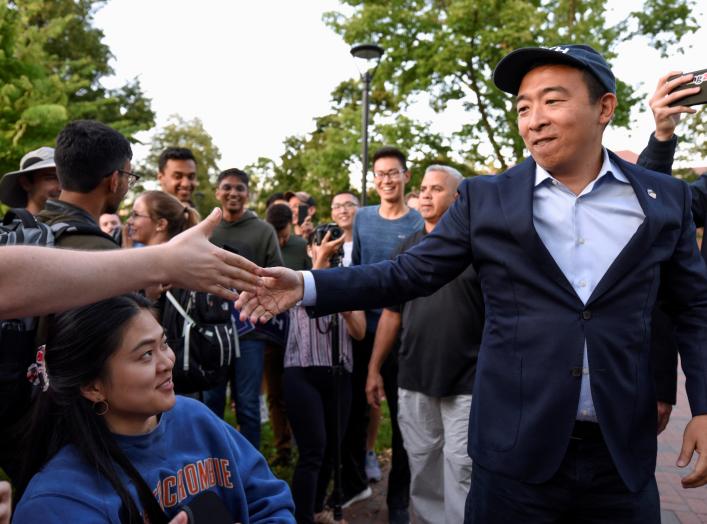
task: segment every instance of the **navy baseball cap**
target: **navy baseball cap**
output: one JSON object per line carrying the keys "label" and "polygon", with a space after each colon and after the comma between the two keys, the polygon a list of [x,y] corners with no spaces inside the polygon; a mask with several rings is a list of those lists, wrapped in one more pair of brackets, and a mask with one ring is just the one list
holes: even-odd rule
{"label": "navy baseball cap", "polygon": [[529,71],[537,66],[547,64],[563,64],[586,70],[592,74],[609,92],[616,93],[616,80],[608,64],[602,55],[588,45],[567,44],[547,48],[537,47],[521,48],[513,51],[500,60],[493,73],[493,80],[496,86],[503,91],[517,95],[522,80]]}

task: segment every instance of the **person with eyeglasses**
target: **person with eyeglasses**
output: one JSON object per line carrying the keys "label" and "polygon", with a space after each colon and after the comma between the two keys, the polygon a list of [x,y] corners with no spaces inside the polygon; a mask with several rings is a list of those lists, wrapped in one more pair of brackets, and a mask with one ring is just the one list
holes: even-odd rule
{"label": "person with eyeglasses", "polygon": [[[408,169],[405,154],[397,148],[388,146],[376,150],[372,159],[375,188],[380,198],[380,204],[358,209],[354,220],[353,231],[352,265],[369,264],[389,259],[396,247],[407,237],[423,227],[423,219],[417,211],[408,208],[404,199],[406,183],[410,180],[411,173]],[[375,480],[375,451],[368,449],[368,429],[370,408],[367,402],[365,391],[369,359],[371,355],[380,309],[366,310],[366,335],[362,341],[354,341],[352,385],[352,398],[350,420],[342,445],[342,485],[344,493],[344,507],[371,496],[368,480]],[[397,365],[393,355],[384,368],[385,383],[390,389],[388,398],[393,432],[393,452],[386,499],[389,511],[389,523],[409,523],[408,511],[410,474],[406,455],[397,423]]]}
{"label": "person with eyeglasses", "polygon": [[[276,233],[273,227],[248,209],[250,176],[245,171],[235,168],[223,170],[217,177],[215,195],[221,206],[223,217],[221,222],[214,230],[210,240],[217,246],[232,250],[261,267],[274,267],[283,263]],[[229,371],[232,395],[241,432],[255,448],[259,448],[261,431],[260,410],[260,390],[263,376],[265,347],[271,337],[259,329],[255,329],[239,337],[238,351]],[[224,418],[226,395],[226,382],[204,392],[204,401],[219,417]]]}
{"label": "person with eyeglasses", "polygon": [[61,188],[58,198],[47,200],[44,210],[39,213],[38,220],[47,224],[68,223],[73,226],[61,235],[56,242],[57,247],[94,250],[116,249],[120,247],[113,237],[103,232],[99,225],[100,215],[107,213],[116,213],[128,189],[133,186],[139,177],[131,171],[132,150],[129,142],[122,134],[102,123],[90,120],[79,120],[68,123],[57,136],[54,160]]}
{"label": "person with eyeglasses", "polygon": [[[340,192],[333,197],[331,207],[331,213],[332,219],[343,231],[344,242],[343,247],[344,251],[343,266],[350,266],[352,261],[353,241],[353,225],[356,214],[359,207],[359,200],[352,192]],[[321,256],[331,256],[325,253]]]}

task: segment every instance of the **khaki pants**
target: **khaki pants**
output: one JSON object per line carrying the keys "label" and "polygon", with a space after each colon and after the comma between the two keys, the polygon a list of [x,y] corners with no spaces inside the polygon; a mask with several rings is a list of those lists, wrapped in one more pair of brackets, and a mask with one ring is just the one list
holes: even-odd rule
{"label": "khaki pants", "polygon": [[416,523],[440,524],[442,514],[447,524],[463,523],[465,502],[470,486],[472,462],[467,453],[467,440],[471,395],[460,395],[441,398],[431,397],[418,392],[398,388],[398,420],[409,460],[411,477],[410,500]]}

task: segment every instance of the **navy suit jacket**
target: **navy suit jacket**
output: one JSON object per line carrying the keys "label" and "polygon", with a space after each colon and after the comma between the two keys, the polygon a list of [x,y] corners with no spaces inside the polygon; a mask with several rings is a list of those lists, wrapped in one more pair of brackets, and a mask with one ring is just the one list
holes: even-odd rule
{"label": "navy suit jacket", "polygon": [[684,182],[626,163],[610,152],[611,160],[623,170],[633,187],[646,218],[598,284],[585,306],[542,242],[534,228],[532,207],[536,165],[531,158],[498,176],[478,176],[461,182],[458,199],[426,239],[393,260],[370,265],[313,272],[318,296],[314,314],[385,306],[431,293],[473,263],[481,281],[485,304],[485,324],[480,350],[469,425],[469,454],[481,466],[529,483],[545,482],[557,471],[567,449],[578,406],[584,343],[586,337],[593,398],[600,427],[618,472],[629,489],[639,491],[654,474],[656,458],[656,401],[650,354],[651,313],[660,288],[668,312],[673,316],[693,416],[707,413],[707,269],[698,251],[690,208],[690,190]]}

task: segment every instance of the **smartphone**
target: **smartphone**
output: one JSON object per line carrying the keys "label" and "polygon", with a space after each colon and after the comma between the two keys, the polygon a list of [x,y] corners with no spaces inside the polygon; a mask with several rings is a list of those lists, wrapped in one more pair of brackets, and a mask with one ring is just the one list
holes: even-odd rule
{"label": "smartphone", "polygon": [[298,214],[297,225],[301,225],[307,217],[308,215],[308,205],[304,204],[299,204],[298,207]]}
{"label": "smartphone", "polygon": [[[698,93],[680,99],[669,104],[671,106],[690,106],[703,104],[707,103],[707,69],[704,69],[688,73],[693,75],[693,79],[689,82],[681,85],[674,89],[671,93],[682,90],[699,86],[701,88]],[[679,76],[675,76],[668,79],[671,80],[676,78]]]}
{"label": "smartphone", "polygon": [[187,513],[189,524],[233,524],[233,519],[227,507],[216,493],[212,491],[205,491],[196,496],[191,502],[181,509]]}

